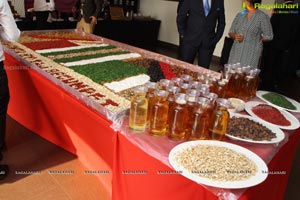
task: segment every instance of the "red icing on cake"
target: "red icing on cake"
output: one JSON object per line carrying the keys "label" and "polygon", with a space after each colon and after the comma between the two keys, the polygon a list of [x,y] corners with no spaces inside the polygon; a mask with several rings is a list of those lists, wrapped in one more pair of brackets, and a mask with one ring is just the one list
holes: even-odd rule
{"label": "red icing on cake", "polygon": [[51,41],[45,41],[35,42],[21,43],[25,46],[33,50],[41,50],[45,49],[58,48],[69,47],[78,46],[77,44],[70,42],[67,40],[55,40]]}

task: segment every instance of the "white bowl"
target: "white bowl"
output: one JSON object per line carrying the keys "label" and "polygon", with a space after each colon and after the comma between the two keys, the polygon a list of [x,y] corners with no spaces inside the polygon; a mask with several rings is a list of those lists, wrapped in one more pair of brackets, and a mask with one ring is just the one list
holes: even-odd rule
{"label": "white bowl", "polygon": [[241,100],[243,99],[234,98],[231,98],[227,99],[231,102],[231,106],[228,110],[232,112],[240,112],[244,110],[245,106],[245,101]]}

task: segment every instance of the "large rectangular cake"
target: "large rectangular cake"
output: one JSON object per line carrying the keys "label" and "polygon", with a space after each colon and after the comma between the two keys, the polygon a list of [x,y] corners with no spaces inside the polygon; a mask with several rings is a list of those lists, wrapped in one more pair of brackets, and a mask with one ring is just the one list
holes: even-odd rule
{"label": "large rectangular cake", "polygon": [[137,48],[100,37],[75,30],[62,30],[58,31],[31,31],[23,32],[18,42],[5,42],[4,45],[7,52],[44,76],[70,93],[90,107],[111,120],[121,113],[129,109],[130,105],[130,100],[133,94],[132,89],[137,86],[142,85],[149,81],[158,81],[163,78],[168,79],[184,74],[189,74],[197,78],[199,73],[208,72],[215,76],[219,75],[218,73],[211,71],[154,53]]}

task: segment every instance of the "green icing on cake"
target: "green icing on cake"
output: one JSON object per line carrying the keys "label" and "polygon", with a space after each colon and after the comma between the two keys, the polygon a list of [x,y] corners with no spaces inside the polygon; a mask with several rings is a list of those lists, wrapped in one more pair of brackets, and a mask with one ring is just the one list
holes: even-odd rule
{"label": "green icing on cake", "polygon": [[95,58],[99,58],[112,55],[116,55],[127,54],[131,52],[125,51],[119,51],[117,52],[111,52],[95,54],[79,56],[73,57],[69,57],[57,59],[54,59],[55,62],[60,63],[74,62],[78,61],[91,59]]}
{"label": "green icing on cake", "polygon": [[98,63],[76,66],[68,67],[76,72],[85,76],[98,83],[102,83],[114,81],[122,79],[140,74],[146,74],[147,70],[145,68],[130,64],[122,61],[114,60],[115,61],[110,61],[99,63]]}

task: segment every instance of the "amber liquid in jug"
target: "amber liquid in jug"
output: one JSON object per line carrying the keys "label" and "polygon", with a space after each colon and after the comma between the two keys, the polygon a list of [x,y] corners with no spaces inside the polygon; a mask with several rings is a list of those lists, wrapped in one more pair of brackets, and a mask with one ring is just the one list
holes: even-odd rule
{"label": "amber liquid in jug", "polygon": [[147,125],[148,107],[148,100],[146,97],[147,88],[145,87],[139,87],[134,90],[135,94],[131,101],[130,113],[129,120],[129,128],[135,131],[144,131]]}
{"label": "amber liquid in jug", "polygon": [[184,139],[187,120],[187,116],[188,114],[186,106],[185,94],[181,93],[178,93],[176,96],[174,105],[171,107],[170,108],[168,119],[168,128],[167,135],[169,139],[175,140],[179,140]]}
{"label": "amber liquid in jug", "polygon": [[149,133],[154,136],[161,136],[165,135],[167,127],[168,113],[169,106],[168,103],[167,99],[168,95],[168,92],[163,90],[158,90],[153,94],[155,94],[154,99],[151,101],[149,106],[152,108],[150,108],[149,119]]}
{"label": "amber liquid in jug", "polygon": [[[148,113],[152,113],[151,112],[150,104],[154,99],[154,93],[158,86],[158,84],[154,82],[148,82],[144,85],[146,85],[147,91],[146,96],[148,100]],[[149,114],[148,115],[147,120],[147,124],[149,124]]]}
{"label": "amber liquid in jug", "polygon": [[197,98],[198,93],[197,90],[191,89],[186,92],[186,106],[188,114],[187,117],[187,123],[191,117],[191,115],[196,105],[196,103],[198,96]]}
{"label": "amber liquid in jug", "polygon": [[212,114],[210,122],[209,133],[210,139],[215,140],[224,140],[227,129],[227,126],[230,118],[228,110],[227,110],[230,105],[230,102],[226,99],[219,98],[221,99],[217,99],[217,106],[214,110]]}
{"label": "amber liquid in jug", "polygon": [[210,113],[209,108],[211,107],[211,103],[209,99],[201,97],[200,97],[197,102],[193,110],[189,115],[190,115],[189,119],[187,123],[187,129],[186,133],[188,141],[189,140],[200,140],[209,139],[208,135],[210,122]]}

